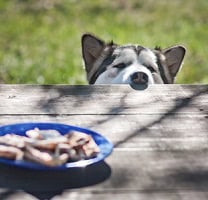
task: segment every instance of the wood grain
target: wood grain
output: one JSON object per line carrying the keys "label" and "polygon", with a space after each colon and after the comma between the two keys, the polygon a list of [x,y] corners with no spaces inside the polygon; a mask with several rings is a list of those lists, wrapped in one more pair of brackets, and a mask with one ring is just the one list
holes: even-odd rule
{"label": "wood grain", "polygon": [[[0,85],[0,125],[24,122],[55,122],[64,123],[89,128],[103,135],[113,142],[114,148],[112,155],[107,158],[104,166],[107,165],[108,173],[106,180],[77,189],[72,188],[68,179],[69,172],[55,173],[56,180],[60,182],[60,186],[64,186],[62,190],[55,192],[55,188],[50,188],[46,191],[39,190],[37,185],[41,184],[39,180],[42,176],[47,177],[48,183],[53,181],[50,172],[43,174],[36,173],[37,179],[27,190],[30,194],[26,193],[24,187],[17,188],[30,176],[34,176],[31,172],[18,169],[12,169],[13,175],[6,175],[10,170],[0,165],[0,173],[3,178],[11,178],[7,185],[0,180],[1,187],[15,188],[22,191],[15,194],[28,199],[51,197],[55,200],[68,199],[105,199],[109,198],[120,199],[154,199],[158,200],[193,199],[208,199],[208,193],[208,89],[208,85],[153,85],[144,90],[135,90],[126,85],[86,86],[51,85]],[[92,171],[100,174],[100,168]],[[12,179],[16,185],[11,185]],[[5,193],[0,191],[0,197]]]}
{"label": "wood grain", "polygon": [[177,85],[166,85],[150,86],[147,90],[138,91],[133,89],[129,86],[124,85],[120,86],[72,86],[60,85],[54,86],[46,85],[42,86],[24,85],[20,87],[17,85],[2,85],[0,89],[1,94],[0,99],[0,114],[59,114],[73,114],[80,115],[89,114],[96,115],[105,114],[110,115],[123,114],[128,115],[141,113],[146,114],[162,113],[166,115],[181,112],[185,114],[196,113],[202,112],[207,114],[208,106],[208,89],[206,85],[195,86]]}
{"label": "wood grain", "polygon": [[137,116],[133,115],[124,116],[117,115],[113,116],[101,115],[100,116],[88,115],[79,116],[75,115],[62,115],[58,116],[34,115],[17,115],[13,116],[9,115],[1,116],[0,125],[5,125],[10,123],[31,122],[55,122],[68,124],[88,128],[98,132],[108,138],[116,147],[123,148],[133,148],[134,150],[145,151],[143,150],[151,151],[156,150],[160,151],[173,150],[197,150],[208,149],[208,136],[207,132],[208,128],[208,119],[205,115],[201,115],[183,116],[185,115],[170,116],[163,119],[161,115],[141,115]]}

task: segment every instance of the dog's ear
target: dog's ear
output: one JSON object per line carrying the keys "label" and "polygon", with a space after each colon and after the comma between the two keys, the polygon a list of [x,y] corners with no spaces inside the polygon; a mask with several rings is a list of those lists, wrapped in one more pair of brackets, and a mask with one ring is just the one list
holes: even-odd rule
{"label": "dog's ear", "polygon": [[93,65],[96,60],[100,55],[105,46],[105,42],[98,38],[90,34],[84,34],[82,37],[82,53],[84,61],[86,71],[89,73]]}
{"label": "dog's ear", "polygon": [[164,54],[166,58],[167,66],[169,69],[170,73],[171,77],[172,75],[173,81],[176,76],[182,65],[182,62],[185,55],[186,49],[182,46],[176,46],[168,48],[164,50],[163,49],[163,54]]}

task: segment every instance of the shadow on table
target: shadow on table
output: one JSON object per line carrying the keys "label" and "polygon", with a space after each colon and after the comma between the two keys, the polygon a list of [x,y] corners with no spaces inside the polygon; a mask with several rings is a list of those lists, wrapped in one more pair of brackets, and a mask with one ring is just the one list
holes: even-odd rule
{"label": "shadow on table", "polygon": [[[110,177],[111,173],[111,168],[103,161],[98,163],[81,168],[72,168],[65,170],[47,170],[49,171],[43,170],[40,171],[14,167],[1,164],[0,167],[0,188],[8,188],[11,190],[23,190],[27,192],[40,199],[49,199],[56,195],[61,194],[64,189],[80,188],[81,187],[93,185],[101,182],[105,180]],[[4,199],[4,197],[0,195],[0,199]]]}
{"label": "shadow on table", "polygon": [[[191,86],[186,86],[187,90],[187,93],[191,91],[192,93],[188,96],[179,97],[172,100],[174,104],[170,109],[166,111],[157,119],[142,127],[140,127],[120,141],[118,141],[115,145],[114,143],[114,147],[117,147],[122,144],[137,136],[138,135],[145,134],[147,135],[148,130],[153,126],[157,124],[161,124],[165,119],[170,118],[180,113],[182,109],[190,107],[194,108],[192,112],[196,114],[204,114],[206,119],[207,119],[208,115],[206,101],[198,100],[198,102],[194,103],[194,101],[201,96],[205,95],[208,93],[208,89],[205,85],[205,87],[201,86],[196,88]],[[168,102],[163,101],[165,102],[160,101],[159,103],[157,101],[153,102],[152,103],[151,101],[147,103],[150,104],[155,105],[155,107],[160,105],[158,104],[166,103]],[[117,110],[122,111],[118,109],[120,108],[125,108],[125,105],[118,105]],[[188,114],[186,111],[183,113]],[[109,116],[112,118],[113,116],[114,115]],[[123,102],[125,101],[121,101],[121,103]],[[139,90],[138,87],[137,90]],[[114,110],[116,110],[115,107]],[[110,119],[105,120],[106,121]],[[144,106],[146,105],[141,105]]]}

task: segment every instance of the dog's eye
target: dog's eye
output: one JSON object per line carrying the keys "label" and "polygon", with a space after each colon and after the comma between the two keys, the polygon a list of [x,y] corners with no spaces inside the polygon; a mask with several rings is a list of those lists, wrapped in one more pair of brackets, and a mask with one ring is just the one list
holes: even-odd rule
{"label": "dog's eye", "polygon": [[147,69],[150,70],[151,73],[153,73],[157,71],[151,66],[147,66]]}
{"label": "dog's eye", "polygon": [[126,67],[127,66],[123,63],[120,63],[113,66],[115,68],[122,69]]}

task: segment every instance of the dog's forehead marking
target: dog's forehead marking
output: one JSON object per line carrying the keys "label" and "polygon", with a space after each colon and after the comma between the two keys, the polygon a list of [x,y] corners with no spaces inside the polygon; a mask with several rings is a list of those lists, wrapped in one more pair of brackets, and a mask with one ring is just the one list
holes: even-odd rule
{"label": "dog's forehead marking", "polygon": [[[122,60],[127,62],[127,61],[131,60],[133,62],[137,61],[138,62],[143,65],[149,65],[155,67],[157,66],[157,57],[154,52],[150,49],[138,46],[139,45],[127,45],[120,47],[116,48],[113,54],[115,56],[119,58],[122,58]],[[139,51],[137,50],[139,47]]]}
{"label": "dog's forehead marking", "polygon": [[155,66],[156,68],[157,64],[157,58],[155,54],[149,49],[145,49],[141,51],[138,57],[140,63],[146,65]]}
{"label": "dog's forehead marking", "polygon": [[116,48],[113,54],[113,55],[118,57],[121,58],[128,59],[126,58],[131,59],[136,59],[137,55],[135,49],[136,48],[132,45],[127,45],[125,46],[124,46]]}

